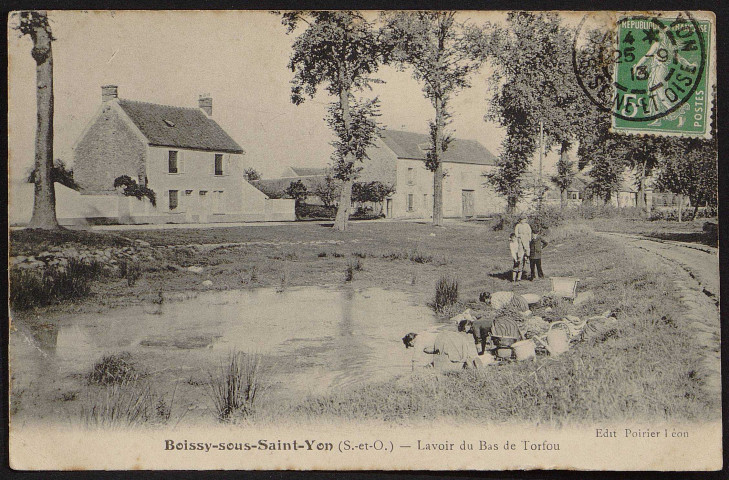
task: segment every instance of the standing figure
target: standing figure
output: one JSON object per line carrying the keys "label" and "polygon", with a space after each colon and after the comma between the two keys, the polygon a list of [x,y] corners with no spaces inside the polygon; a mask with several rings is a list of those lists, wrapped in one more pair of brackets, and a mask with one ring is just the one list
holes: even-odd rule
{"label": "standing figure", "polygon": [[529,256],[531,237],[532,239],[532,230],[527,220],[527,215],[522,214],[519,221],[515,227],[515,231],[514,232],[517,238],[519,257],[523,264],[517,273],[516,282],[521,280],[522,273],[526,266]]}
{"label": "standing figure", "polygon": [[530,268],[531,274],[530,279],[532,282],[535,278],[535,268],[540,278],[544,278],[541,264],[542,252],[542,248],[546,247],[548,243],[542,238],[539,232],[535,231],[530,242]]}

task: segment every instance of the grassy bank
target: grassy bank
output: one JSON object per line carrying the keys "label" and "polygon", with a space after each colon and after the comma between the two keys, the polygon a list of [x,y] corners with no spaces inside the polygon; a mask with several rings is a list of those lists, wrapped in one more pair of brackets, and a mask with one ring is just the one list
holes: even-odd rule
{"label": "grassy bank", "polygon": [[[718,413],[718,399],[709,399],[701,390],[696,375],[699,364],[679,314],[682,308],[672,295],[671,274],[664,269],[637,255],[627,255],[618,244],[603,241],[582,227],[567,226],[554,232],[553,238],[569,255],[552,265],[553,275],[575,275],[583,279],[581,289],[592,289],[597,299],[575,312],[584,314],[605,308],[619,312],[616,326],[604,330],[560,357],[544,357],[535,362],[487,367],[481,370],[439,374],[427,370],[387,382],[344,391],[313,399],[290,408],[290,416],[297,418],[337,417],[351,419],[414,420],[447,417],[489,422],[508,421],[514,419],[539,423],[562,424],[568,422],[606,420],[665,419],[702,420]],[[573,233],[580,237],[582,248],[574,248]]]}
{"label": "grassy bank", "polygon": [[[702,419],[716,413],[718,407],[698,389],[697,363],[680,317],[681,308],[671,290],[671,275],[651,259],[629,256],[620,243],[596,236],[585,222],[554,228],[546,237],[550,243],[544,250],[543,267],[547,276],[575,276],[580,278],[580,290],[593,290],[596,299],[570,312],[581,316],[609,310],[618,311],[618,324],[559,358],[543,358],[536,363],[490,367],[480,371],[441,375],[429,373],[407,375],[388,382],[351,388],[311,399],[276,399],[274,390],[261,403],[259,418],[375,418],[407,421],[443,415],[485,421],[519,420],[556,423],[575,420],[659,418]],[[62,233],[63,239],[50,239],[21,232],[11,232],[13,254],[33,255],[55,241],[110,245],[136,240],[147,241],[154,260],[142,263],[139,278],[132,284],[122,277],[102,276],[93,281],[87,298],[32,310],[14,316],[14,322],[33,326],[53,322],[59,313],[82,311],[103,313],[111,308],[133,304],[153,304],[176,292],[318,285],[346,285],[358,288],[377,287],[407,292],[414,301],[423,305],[434,303],[437,280],[444,277],[458,281],[458,302],[454,308],[444,309],[443,318],[466,307],[485,309],[477,300],[480,292],[513,289],[519,293],[542,293],[550,287],[547,281],[511,285],[507,230],[494,231],[491,222],[449,225],[445,229],[417,223],[372,222],[352,224],[349,232],[339,233],[315,223],[270,226],[123,232],[123,237],[102,233]],[[162,354],[149,353],[142,359],[150,381],[180,404],[197,406],[209,403],[200,382]],[[55,379],[49,374],[29,382],[46,385],[34,394],[29,387],[21,403],[13,396],[16,412],[54,411],[73,400],[71,395],[58,396],[57,390],[83,391],[85,379]],[[402,319],[403,334],[409,330],[408,318]],[[36,353],[28,349],[26,362]]]}

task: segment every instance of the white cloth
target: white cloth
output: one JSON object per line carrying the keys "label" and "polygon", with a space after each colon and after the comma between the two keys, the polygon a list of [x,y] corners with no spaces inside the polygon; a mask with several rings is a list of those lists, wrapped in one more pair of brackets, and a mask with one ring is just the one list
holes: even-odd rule
{"label": "white cloth", "polygon": [[429,366],[433,361],[433,355],[423,352],[427,348],[431,351],[438,333],[437,327],[433,327],[423,332],[418,333],[412,343],[411,365],[413,370]]}
{"label": "white cloth", "polygon": [[512,300],[513,296],[513,292],[503,291],[495,292],[490,296],[491,305],[495,310],[499,310],[509,304]]}
{"label": "white cloth", "polygon": [[516,234],[520,249],[520,253],[523,252],[523,255],[529,256],[530,248],[530,244],[532,237],[532,230],[530,226],[527,222],[519,222],[515,227],[514,233]]}

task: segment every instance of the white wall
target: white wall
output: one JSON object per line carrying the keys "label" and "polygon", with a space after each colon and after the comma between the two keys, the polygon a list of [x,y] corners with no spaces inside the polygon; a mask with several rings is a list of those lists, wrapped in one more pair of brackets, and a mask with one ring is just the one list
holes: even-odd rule
{"label": "white wall", "polygon": [[[78,192],[56,182],[55,186],[56,200],[56,215],[60,225],[75,225],[87,223],[87,219],[98,218],[109,218],[116,219],[118,214],[118,198],[114,195],[82,195]],[[9,184],[8,213],[9,225],[27,225],[31,220],[34,201],[34,184],[23,182],[13,182]]]}
{"label": "white wall", "polygon": [[[214,175],[215,152],[149,146],[147,154],[147,170],[148,186],[157,194],[157,213],[180,218],[180,221],[213,221],[222,212],[230,214],[241,214],[243,210],[243,180],[242,154],[223,153],[223,176]],[[178,173],[174,174],[168,173],[168,154],[169,150],[176,150],[178,154]],[[177,190],[179,200],[177,209],[169,210],[169,190]],[[213,193],[223,191],[222,195]],[[202,190],[206,195],[199,195]],[[185,193],[191,189],[190,195]],[[204,219],[197,218],[204,215]]]}
{"label": "white wall", "polygon": [[[446,217],[462,217],[462,190],[474,190],[474,215],[489,215],[503,211],[506,201],[494,191],[483,174],[492,172],[497,167],[480,165],[451,163],[444,163],[444,169],[447,173],[443,183],[443,212]],[[433,173],[426,169],[424,161],[418,160],[398,159],[396,174],[396,192],[393,196],[393,218],[432,218],[433,198]],[[409,194],[413,195],[413,211],[408,211],[407,206]],[[408,171],[412,167],[412,174]]]}

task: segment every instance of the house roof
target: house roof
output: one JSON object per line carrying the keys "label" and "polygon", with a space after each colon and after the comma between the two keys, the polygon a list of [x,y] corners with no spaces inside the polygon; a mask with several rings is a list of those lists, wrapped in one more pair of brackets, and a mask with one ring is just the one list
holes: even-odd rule
{"label": "house roof", "polygon": [[572,191],[583,192],[587,186],[587,182],[581,178],[577,176],[574,176],[571,183],[567,190]]}
{"label": "house roof", "polygon": [[[428,135],[396,130],[382,130],[380,135],[384,143],[400,158],[425,160],[427,149],[430,143],[430,139]],[[496,157],[480,143],[473,140],[453,139],[444,155],[443,162],[448,163],[457,163],[483,165],[496,165]]]}
{"label": "house roof", "polygon": [[298,176],[324,176],[326,173],[326,168],[308,168],[294,167],[290,167],[293,172]]}
{"label": "house roof", "polygon": [[197,108],[186,108],[119,99],[118,104],[147,139],[151,145],[175,147],[211,151],[233,153],[244,153],[242,148],[213,120],[202,111]]}
{"label": "house roof", "polygon": [[292,182],[301,181],[310,193],[316,188],[320,181],[324,179],[324,175],[309,175],[311,176],[293,177],[288,177],[269,179],[263,179],[249,182],[255,187],[265,193],[276,193],[283,194],[285,190],[289,187]]}

